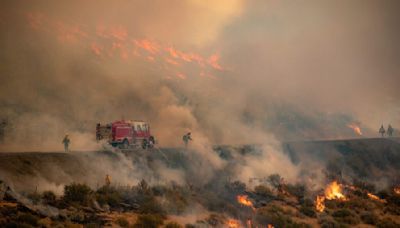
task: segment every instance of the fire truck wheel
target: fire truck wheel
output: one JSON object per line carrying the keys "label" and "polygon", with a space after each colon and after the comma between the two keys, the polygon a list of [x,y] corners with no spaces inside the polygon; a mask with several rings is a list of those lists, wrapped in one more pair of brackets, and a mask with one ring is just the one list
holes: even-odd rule
{"label": "fire truck wheel", "polygon": [[124,140],[121,146],[122,149],[128,149],[129,147],[129,143],[127,139],[124,139]]}
{"label": "fire truck wheel", "polygon": [[142,144],[142,148],[145,149],[147,149],[148,145],[148,143],[146,139],[144,139]]}

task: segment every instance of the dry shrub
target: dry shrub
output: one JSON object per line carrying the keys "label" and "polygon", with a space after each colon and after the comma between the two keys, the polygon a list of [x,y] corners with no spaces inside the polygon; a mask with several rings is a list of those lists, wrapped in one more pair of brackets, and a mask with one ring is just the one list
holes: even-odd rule
{"label": "dry shrub", "polygon": [[300,207],[300,212],[305,215],[309,217],[313,217],[312,218],[316,217],[316,213],[313,207],[309,207],[304,205]]}
{"label": "dry shrub", "polygon": [[179,224],[175,222],[170,222],[166,224],[165,227],[166,228],[181,228],[183,227]]}
{"label": "dry shrub", "polygon": [[379,220],[378,216],[375,213],[367,211],[362,213],[361,214],[360,216],[362,221],[366,224],[375,225],[377,224]]}
{"label": "dry shrub", "polygon": [[88,186],[84,184],[73,183],[70,185],[66,185],[64,188],[64,196],[63,198],[65,202],[70,203],[81,203],[79,204],[87,205],[90,199],[92,192],[92,191]]}
{"label": "dry shrub", "polygon": [[332,218],[329,216],[322,216],[319,220],[318,222],[321,226],[321,228],[337,228],[342,227],[341,225]]}
{"label": "dry shrub", "polygon": [[273,225],[275,227],[311,227],[307,224],[303,223],[297,223],[292,220],[289,216],[285,215],[285,213],[283,209],[275,205],[271,205],[271,206],[260,208],[257,211],[255,219],[256,219],[256,222],[262,226],[266,226],[269,224]]}
{"label": "dry shrub", "polygon": [[382,220],[378,222],[376,226],[379,228],[396,228],[400,227],[400,224],[396,222],[389,218],[386,218],[382,219]]}
{"label": "dry shrub", "polygon": [[126,218],[122,217],[119,217],[116,221],[117,224],[121,227],[129,227],[129,223]]}
{"label": "dry shrub", "polygon": [[18,215],[16,220],[20,223],[29,225],[34,227],[38,226],[39,217],[36,216],[28,213],[22,213]]}
{"label": "dry shrub", "polygon": [[271,189],[266,186],[262,185],[260,185],[255,187],[254,192],[258,195],[263,197],[270,198],[274,196],[274,195]]}
{"label": "dry shrub", "polygon": [[134,225],[135,228],[156,228],[161,226],[162,224],[163,226],[163,217],[159,216],[160,215],[149,214],[145,214],[143,215],[139,215],[139,216],[135,224]]}
{"label": "dry shrub", "polygon": [[55,194],[53,193],[55,192],[49,191],[44,191],[42,194],[41,198],[42,198],[43,203],[51,205],[55,205],[56,204],[56,200],[57,198]]}
{"label": "dry shrub", "polygon": [[27,198],[31,200],[33,204],[38,204],[41,200],[41,194],[39,194],[39,193],[35,191],[36,192],[33,192],[27,195]]}
{"label": "dry shrub", "polygon": [[96,191],[96,197],[97,203],[98,201],[100,205],[104,205],[107,204],[113,207],[117,206],[118,205],[122,202],[122,198],[120,193],[118,192],[116,188],[109,186],[103,186]]}
{"label": "dry shrub", "polygon": [[336,221],[343,223],[354,225],[358,224],[360,222],[358,216],[353,212],[347,209],[340,209],[336,211],[331,215],[335,218]]}

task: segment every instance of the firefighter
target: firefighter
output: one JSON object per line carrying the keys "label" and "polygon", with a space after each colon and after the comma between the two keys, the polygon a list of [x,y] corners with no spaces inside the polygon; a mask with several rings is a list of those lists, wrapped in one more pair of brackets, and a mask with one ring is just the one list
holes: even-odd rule
{"label": "firefighter", "polygon": [[65,152],[69,152],[69,148],[70,140],[68,134],[66,134],[62,142],[64,144],[64,148]]}
{"label": "firefighter", "polygon": [[387,133],[389,137],[392,137],[394,130],[390,124],[388,126]]}
{"label": "firefighter", "polygon": [[111,177],[107,174],[106,173],[105,182],[106,186],[110,186],[111,184]]}
{"label": "firefighter", "polygon": [[379,130],[379,134],[380,133],[383,138],[384,136],[386,131],[385,130],[383,126],[383,124],[382,124]]}
{"label": "firefighter", "polygon": [[189,141],[193,140],[192,139],[191,136],[191,132],[189,132],[183,136],[182,138],[183,142],[184,140],[185,148],[187,148]]}

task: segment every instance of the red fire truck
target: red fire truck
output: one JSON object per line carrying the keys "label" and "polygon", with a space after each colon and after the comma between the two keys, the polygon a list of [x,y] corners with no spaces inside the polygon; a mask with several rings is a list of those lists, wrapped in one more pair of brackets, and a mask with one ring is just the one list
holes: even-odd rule
{"label": "red fire truck", "polygon": [[151,147],[155,144],[155,139],[150,133],[150,128],[149,124],[143,121],[135,121],[119,120],[111,123],[105,124],[98,123],[96,126],[96,137],[97,141],[105,140],[114,147],[118,147],[122,149],[127,149],[140,146],[144,149]]}

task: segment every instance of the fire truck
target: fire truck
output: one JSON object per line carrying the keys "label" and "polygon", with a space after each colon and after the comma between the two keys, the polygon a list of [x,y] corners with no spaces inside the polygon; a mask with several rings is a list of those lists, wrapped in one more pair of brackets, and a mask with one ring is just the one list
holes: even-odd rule
{"label": "fire truck", "polygon": [[154,146],[155,142],[155,138],[150,134],[150,128],[149,124],[143,121],[120,120],[105,124],[98,123],[96,126],[96,138],[98,142],[104,140],[114,147],[118,147],[122,149],[128,149],[136,147],[141,147],[144,149],[146,149]]}

